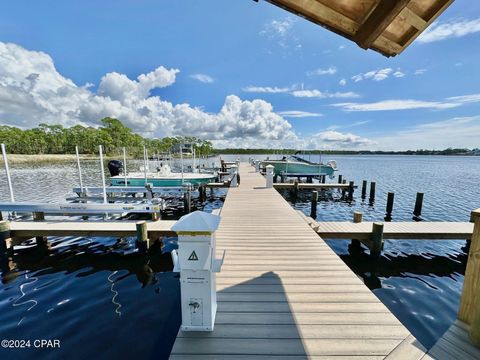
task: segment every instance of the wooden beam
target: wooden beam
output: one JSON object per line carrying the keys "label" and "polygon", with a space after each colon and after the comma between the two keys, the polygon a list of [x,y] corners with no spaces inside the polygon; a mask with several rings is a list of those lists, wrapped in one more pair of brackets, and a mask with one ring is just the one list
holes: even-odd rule
{"label": "wooden beam", "polygon": [[[444,2],[443,3],[430,19],[427,20],[427,25],[426,23],[425,29],[430,25],[452,4],[454,0],[444,0]],[[417,31],[414,35],[409,38],[403,45],[402,43],[402,51],[410,45],[422,32],[423,31]]]}
{"label": "wooden beam", "polygon": [[404,18],[408,24],[416,28],[417,30],[422,31],[426,28],[427,24],[427,21],[425,20],[413,11],[407,7],[405,7],[400,14],[400,16]]}
{"label": "wooden beam", "polygon": [[356,42],[361,48],[368,49],[400,13],[408,4],[411,0],[399,0],[395,1],[387,0],[382,0],[377,6],[357,31],[354,38]]}

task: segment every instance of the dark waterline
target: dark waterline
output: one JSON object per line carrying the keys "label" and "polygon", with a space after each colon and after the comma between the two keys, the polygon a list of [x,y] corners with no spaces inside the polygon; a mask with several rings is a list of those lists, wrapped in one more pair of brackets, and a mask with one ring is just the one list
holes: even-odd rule
{"label": "dark waterline", "polygon": [[[156,249],[147,256],[136,252],[133,238],[51,238],[48,249],[27,245],[16,249],[13,259],[2,271],[2,284],[0,288],[0,337],[6,339],[61,339],[61,349],[44,349],[0,350],[1,358],[77,359],[94,358],[130,358],[135,357],[163,359],[167,357],[180,323],[178,278],[172,273],[170,256]],[[365,248],[351,253],[347,241],[329,240],[329,244],[424,345],[430,347],[456,317],[466,260],[465,241],[387,241],[383,255],[378,261],[371,261]],[[470,210],[480,207],[478,180],[480,176],[480,159],[472,157],[412,156],[334,156],[345,178],[360,183],[363,179],[377,181],[377,198],[374,206],[362,203],[357,190],[353,204],[340,201],[340,193],[334,192],[318,203],[317,220],[351,220],[354,209],[363,211],[365,220],[380,220],[384,217],[386,193],[393,190],[396,194],[393,221],[411,220],[416,190],[425,192],[423,216],[426,220],[468,221]],[[17,200],[62,201],[78,183],[75,163],[37,166],[11,166]],[[86,162],[84,170],[86,185],[99,186],[98,163]],[[285,196],[292,206],[310,214],[309,192],[300,193],[299,199],[293,199],[287,191]],[[225,191],[217,190],[204,205],[206,212],[221,206]],[[5,179],[0,176],[0,201],[9,200]],[[177,218],[181,212],[172,212],[168,218]],[[175,237],[165,241],[175,247]],[[224,156],[227,161],[237,156]],[[241,156],[242,160],[247,161],[249,156]]]}

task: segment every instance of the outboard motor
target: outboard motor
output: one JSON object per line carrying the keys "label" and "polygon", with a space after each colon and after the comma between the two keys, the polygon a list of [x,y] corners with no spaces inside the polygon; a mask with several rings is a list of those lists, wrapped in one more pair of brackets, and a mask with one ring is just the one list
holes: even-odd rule
{"label": "outboard motor", "polygon": [[120,174],[123,170],[123,165],[122,161],[116,160],[110,160],[107,165],[111,176],[116,176]]}

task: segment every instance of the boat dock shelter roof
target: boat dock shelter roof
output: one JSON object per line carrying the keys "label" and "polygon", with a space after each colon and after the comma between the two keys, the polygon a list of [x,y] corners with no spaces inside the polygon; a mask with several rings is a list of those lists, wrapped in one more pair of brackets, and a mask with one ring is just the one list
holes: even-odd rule
{"label": "boat dock shelter roof", "polygon": [[452,4],[454,0],[265,0],[332,31],[356,43],[363,49],[373,49],[388,57],[398,55],[412,43],[442,12]]}

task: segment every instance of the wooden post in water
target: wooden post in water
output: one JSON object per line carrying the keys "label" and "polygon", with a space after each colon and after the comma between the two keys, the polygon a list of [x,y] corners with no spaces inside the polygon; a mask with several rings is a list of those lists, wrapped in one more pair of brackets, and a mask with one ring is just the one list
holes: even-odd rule
{"label": "wooden post in water", "polygon": [[385,221],[389,222],[392,220],[392,216],[394,200],[394,193],[392,192],[388,192],[387,196],[386,213],[385,217]]}
{"label": "wooden post in water", "polygon": [[148,250],[149,246],[148,232],[147,225],[146,221],[140,221],[136,223],[137,242],[136,240],[136,243],[137,247],[140,251],[144,251]]}
{"label": "wooden post in water", "polygon": [[362,184],[361,197],[363,201],[366,197],[367,187],[367,180],[363,180]]}
{"label": "wooden post in water", "polygon": [[338,177],[338,183],[341,184],[343,183],[342,179],[343,181],[343,176],[339,174]]}
{"label": "wooden post in water", "polygon": [[326,183],[326,175],[322,175],[321,178],[321,183],[324,183],[322,184]]}
{"label": "wooden post in water", "polygon": [[[341,189],[342,199],[343,200],[345,200],[346,190],[347,189],[343,188]],[[343,179],[342,182],[342,184],[346,184],[346,179]]]}
{"label": "wooden post in water", "polygon": [[354,187],[354,181],[350,181],[349,184],[348,196],[348,200],[349,202],[353,201]]}
{"label": "wooden post in water", "polygon": [[371,246],[370,253],[372,257],[377,258],[380,256],[381,252],[383,249],[383,245],[384,241],[383,239],[383,235],[384,223],[374,222],[372,228],[371,242]]}
{"label": "wooden post in water", "polygon": [[184,212],[185,214],[189,214],[191,211],[191,193],[190,188],[187,188],[185,192],[184,191],[184,196],[183,200],[184,204]]}
{"label": "wooden post in water", "polygon": [[317,215],[318,195],[318,191],[312,191],[311,198],[311,210],[310,217],[314,219],[316,219]]}
{"label": "wooden post in water", "polygon": [[206,188],[204,184],[201,184],[198,189],[199,193],[199,198],[201,203],[205,202],[206,194]]}
{"label": "wooden post in water", "polygon": [[[353,222],[356,223],[361,223],[363,220],[363,213],[359,211],[355,211],[353,214]],[[356,239],[352,239],[351,242],[351,246],[355,248],[360,248],[360,241]]]}
{"label": "wooden post in water", "polygon": [[466,268],[458,316],[457,314],[458,319],[470,325],[470,338],[477,346],[480,345],[480,277],[478,276],[480,273],[480,259],[479,255],[480,251],[480,208],[471,213],[474,222],[474,226]]}
{"label": "wooden post in water", "polygon": [[417,191],[415,205],[414,209],[413,214],[414,215],[412,219],[415,221],[422,221],[421,216],[423,201],[424,197],[424,193],[418,192]]}
{"label": "wooden post in water", "polygon": [[[45,219],[45,214],[42,212],[33,212],[33,220],[36,221],[44,221]],[[35,237],[37,245],[46,244],[48,240],[47,241],[47,237],[42,236],[39,236]]]}
{"label": "wooden post in water", "polygon": [[4,254],[9,250],[12,248],[12,242],[10,236],[10,224],[7,220],[4,220],[0,221],[0,256]]}
{"label": "wooden post in water", "polygon": [[371,182],[370,185],[370,186],[369,204],[372,205],[373,205],[375,200],[375,192],[376,184],[375,182]]}
{"label": "wooden post in water", "polygon": [[297,177],[294,181],[293,188],[293,193],[295,198],[297,198],[299,189],[299,184],[298,179]]}

